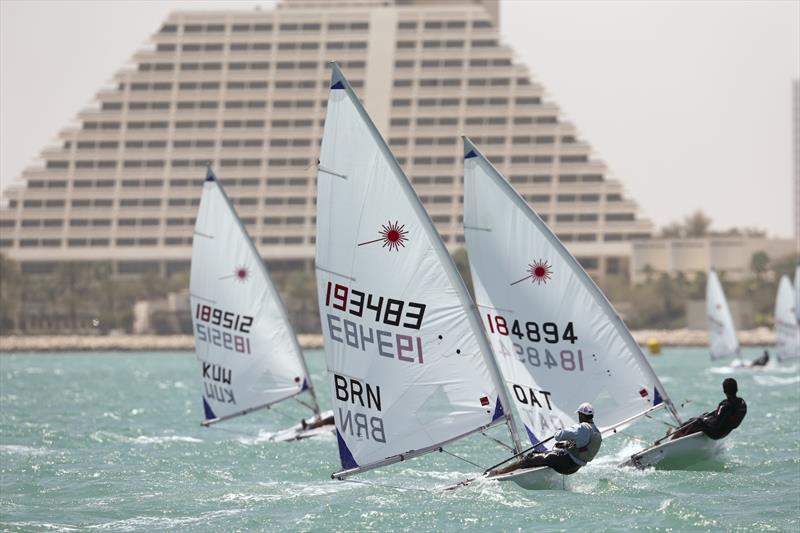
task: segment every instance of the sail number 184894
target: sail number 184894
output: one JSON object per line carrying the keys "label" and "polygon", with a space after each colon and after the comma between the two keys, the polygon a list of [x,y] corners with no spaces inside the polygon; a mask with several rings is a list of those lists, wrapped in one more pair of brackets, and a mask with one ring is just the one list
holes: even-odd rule
{"label": "sail number 184894", "polygon": [[551,322],[547,322],[541,323],[530,321],[522,323],[518,320],[514,320],[511,324],[501,315],[494,315],[488,312],[485,317],[488,331],[492,334],[497,334],[505,336],[516,336],[520,339],[527,338],[528,341],[537,343],[542,342],[553,344],[559,343],[561,341],[567,341],[574,344],[578,339],[574,332],[574,327],[572,322],[568,322],[566,326],[560,332],[558,324]]}

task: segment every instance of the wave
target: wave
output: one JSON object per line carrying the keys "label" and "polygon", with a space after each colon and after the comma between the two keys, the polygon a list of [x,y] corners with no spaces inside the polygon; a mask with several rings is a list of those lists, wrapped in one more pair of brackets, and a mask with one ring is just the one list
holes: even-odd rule
{"label": "wave", "polygon": [[766,375],[757,375],[753,377],[757,384],[765,386],[786,385],[795,384],[800,383],[800,376],[782,377],[778,376]]}
{"label": "wave", "polygon": [[756,375],[771,374],[796,374],[800,368],[798,365],[783,366],[771,363],[765,366],[755,367],[747,367],[734,364],[718,367],[712,367],[708,369],[709,373],[728,375],[726,374],[743,373],[747,373],[751,372]]}
{"label": "wave", "polygon": [[50,453],[49,449],[39,448],[21,445],[0,445],[0,454],[18,455],[27,456],[38,456]]}
{"label": "wave", "polygon": [[230,510],[221,510],[204,513],[194,516],[174,517],[140,516],[122,520],[117,520],[93,525],[83,526],[87,529],[96,530],[126,531],[145,530],[164,530],[196,524],[205,528],[211,520],[241,513],[244,510],[236,509]]}
{"label": "wave", "polygon": [[161,444],[171,442],[203,443],[203,440],[187,436],[172,435],[170,436],[140,436],[129,440],[137,444]]}

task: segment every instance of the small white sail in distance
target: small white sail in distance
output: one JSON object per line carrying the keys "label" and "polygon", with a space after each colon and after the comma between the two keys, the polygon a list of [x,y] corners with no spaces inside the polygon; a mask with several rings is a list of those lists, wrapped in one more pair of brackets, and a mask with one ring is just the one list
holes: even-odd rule
{"label": "small white sail in distance", "polygon": [[677,414],[663,386],[631,334],[603,294],[571,254],[541,219],[469,139],[464,138],[465,176],[464,226],[476,301],[502,373],[534,446],[561,428],[577,422],[576,408],[583,402],[591,402],[595,409],[595,421],[604,434],[613,433],[653,410],[665,405],[678,423]]}
{"label": "small white sail in distance", "polygon": [[203,426],[267,407],[306,391],[310,394],[315,414],[320,413],[301,350],[281,299],[256,248],[214,173],[209,166],[204,184],[194,231],[191,268],[190,298],[197,356],[201,373],[204,414]]}
{"label": "small white sail in distance", "polygon": [[800,323],[800,265],[798,265],[795,270],[794,281],[795,305],[794,304],[795,313],[798,323]]}
{"label": "small white sail in distance", "polygon": [[794,308],[796,304],[795,292],[788,277],[784,275],[779,282],[774,311],[774,325],[776,341],[776,356],[779,361],[800,358],[800,326],[796,317]]}
{"label": "small white sail in distance", "polygon": [[708,276],[706,290],[706,310],[708,325],[709,345],[710,355],[712,360],[733,356],[739,356],[740,348],[731,314],[722,286],[715,271],[710,269]]}
{"label": "small white sail in distance", "polygon": [[508,422],[518,450],[519,446],[509,414],[509,404],[484,333],[464,285],[446,249],[410,183],[338,66],[334,63],[318,172],[316,263],[319,304],[342,470],[333,475],[334,479],[418,456],[497,424]]}

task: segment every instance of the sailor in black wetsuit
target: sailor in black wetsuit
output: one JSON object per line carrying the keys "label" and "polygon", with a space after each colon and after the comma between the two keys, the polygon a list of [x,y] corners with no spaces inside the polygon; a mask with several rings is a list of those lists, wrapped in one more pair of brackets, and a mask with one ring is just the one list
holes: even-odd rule
{"label": "sailor in black wetsuit", "polygon": [[702,415],[689,421],[683,426],[670,435],[672,440],[701,431],[710,438],[716,440],[723,438],[740,425],[747,412],[747,405],[742,398],[737,397],[738,385],[735,379],[727,377],[723,382],[723,389],[727,398],[720,402],[716,410]]}
{"label": "sailor in black wetsuit", "polygon": [[748,367],[752,367],[765,366],[769,361],[769,352],[765,349],[762,355],[749,363]]}

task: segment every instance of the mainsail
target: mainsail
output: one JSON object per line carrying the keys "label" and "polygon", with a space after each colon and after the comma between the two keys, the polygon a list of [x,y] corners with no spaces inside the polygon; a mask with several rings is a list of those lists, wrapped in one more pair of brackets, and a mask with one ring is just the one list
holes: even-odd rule
{"label": "mainsail", "polygon": [[319,303],[341,463],[344,470],[333,475],[338,478],[436,450],[442,445],[507,421],[518,449],[508,402],[490,348],[468,294],[450,256],[408,180],[338,66],[334,63],[318,172],[316,264]]}
{"label": "mainsail", "polygon": [[800,326],[794,311],[796,303],[795,292],[788,277],[784,275],[780,280],[774,310],[774,323],[776,342],[776,356],[779,361],[800,358]]}
{"label": "mainsail", "polygon": [[731,356],[739,356],[740,348],[732,318],[722,286],[715,271],[711,270],[708,275],[706,291],[706,309],[708,324],[709,346],[711,358],[713,360]]}
{"label": "mainsail", "polygon": [[628,330],[609,302],[576,260],[547,226],[476,147],[464,138],[465,178],[464,225],[476,301],[504,378],[527,430],[531,443],[535,446],[558,429],[577,422],[576,408],[587,400],[594,405],[596,423],[604,434],[618,430],[658,407],[667,406],[673,416],[678,419],[666,391]]}
{"label": "mainsail", "polygon": [[797,265],[795,272],[794,281],[795,303],[794,307],[795,313],[798,323],[800,323],[800,265]]}
{"label": "mainsail", "polygon": [[268,406],[306,391],[310,393],[315,413],[320,413],[300,348],[281,299],[253,243],[213,171],[209,167],[204,185],[194,231],[191,269],[190,298],[197,356],[200,366],[203,388],[204,426]]}

